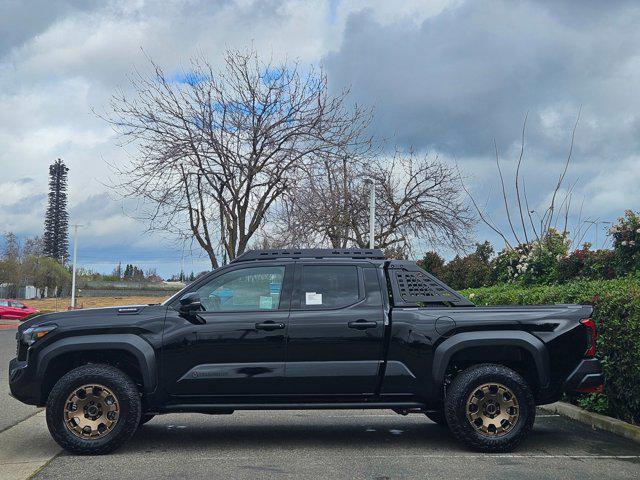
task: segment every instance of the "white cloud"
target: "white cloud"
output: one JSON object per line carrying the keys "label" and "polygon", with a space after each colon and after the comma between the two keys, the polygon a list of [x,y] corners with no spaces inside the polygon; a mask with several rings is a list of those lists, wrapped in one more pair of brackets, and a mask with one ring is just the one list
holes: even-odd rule
{"label": "white cloud", "polygon": [[[105,162],[125,162],[127,153],[120,149],[110,128],[91,111],[108,111],[108,100],[117,87],[127,87],[126,76],[136,68],[144,71],[149,67],[141,48],[169,72],[178,71],[197,53],[219,62],[225,47],[255,47],[261,55],[326,65],[332,86],[351,85],[355,100],[377,106],[376,130],[402,145],[440,152],[443,159],[457,158],[481,199],[496,179],[490,144],[495,136],[509,172],[517,155],[519,133],[524,112],[530,111],[526,163],[532,201],[540,203],[564,158],[577,111],[583,105],[570,179],[580,178],[575,194],[585,198],[585,209],[603,218],[616,217],[622,209],[639,205],[640,96],[635,88],[640,80],[639,6],[632,2],[609,3],[606,10],[583,2],[467,2],[460,0],[365,1],[241,0],[227,2],[124,0],[97,2],[68,0],[41,3],[31,11],[25,6],[0,6],[4,32],[0,42],[0,168],[3,173],[0,200],[0,223],[23,234],[41,233],[48,165],[60,156],[70,167],[70,206],[72,221],[86,224],[85,245],[113,256],[135,250],[141,259],[141,248],[166,252],[172,248],[158,235],[142,234],[145,225],[126,216],[119,203],[103,195],[110,172]],[[19,183],[21,178],[33,178],[30,184]]]}

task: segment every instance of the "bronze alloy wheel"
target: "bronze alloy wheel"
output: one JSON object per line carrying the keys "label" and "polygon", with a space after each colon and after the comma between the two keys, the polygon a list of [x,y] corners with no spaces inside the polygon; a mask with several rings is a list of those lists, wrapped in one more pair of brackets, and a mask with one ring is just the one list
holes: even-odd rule
{"label": "bronze alloy wheel", "polygon": [[517,398],[510,389],[503,385],[498,383],[488,383],[480,386],[475,389],[468,398],[467,403],[467,417],[469,421],[474,427],[476,431],[486,436],[493,437],[504,435],[511,431],[518,421],[520,414],[520,410]]}
{"label": "bronze alloy wheel", "polygon": [[103,437],[113,430],[119,420],[120,406],[117,397],[108,389],[101,385],[83,385],[72,392],[65,403],[64,414],[65,424],[68,430],[78,437],[84,439],[95,439]]}

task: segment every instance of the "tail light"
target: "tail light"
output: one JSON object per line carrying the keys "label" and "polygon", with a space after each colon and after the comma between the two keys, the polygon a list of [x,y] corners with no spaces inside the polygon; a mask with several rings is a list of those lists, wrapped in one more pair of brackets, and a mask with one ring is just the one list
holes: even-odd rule
{"label": "tail light", "polygon": [[588,358],[593,358],[596,354],[596,337],[597,339],[596,331],[595,322],[590,318],[580,320],[579,322],[587,328],[588,338],[588,347],[584,355]]}

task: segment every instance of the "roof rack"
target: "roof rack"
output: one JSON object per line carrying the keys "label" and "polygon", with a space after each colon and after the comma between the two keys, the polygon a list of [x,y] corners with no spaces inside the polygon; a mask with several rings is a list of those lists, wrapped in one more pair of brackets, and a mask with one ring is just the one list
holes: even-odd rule
{"label": "roof rack", "polygon": [[232,261],[233,263],[246,261],[263,260],[285,258],[340,258],[385,260],[384,253],[379,249],[273,249],[271,250],[250,250],[242,254]]}

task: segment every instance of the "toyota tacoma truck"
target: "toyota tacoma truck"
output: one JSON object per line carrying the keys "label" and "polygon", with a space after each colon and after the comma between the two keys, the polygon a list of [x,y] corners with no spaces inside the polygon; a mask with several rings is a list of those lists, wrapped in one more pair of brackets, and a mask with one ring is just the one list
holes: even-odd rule
{"label": "toyota tacoma truck", "polygon": [[17,356],[10,362],[9,377],[11,394],[24,403],[46,407],[46,421],[52,437],[66,450],[79,454],[103,454],[118,448],[154,415],[178,412],[229,414],[237,410],[302,409],[389,409],[400,414],[422,414],[451,431],[466,447],[485,452],[512,451],[532,429],[537,405],[558,401],[563,392],[593,392],[601,388],[603,377],[595,346],[596,335],[591,306],[569,305],[481,307],[474,304],[412,262],[386,259],[380,250],[313,250],[250,250],[227,265],[200,278],[161,304],[80,310],[40,315],[22,324],[17,333]]}

